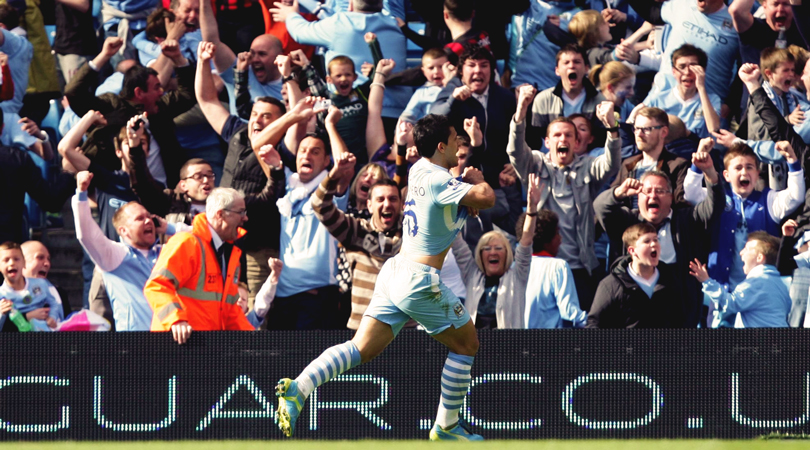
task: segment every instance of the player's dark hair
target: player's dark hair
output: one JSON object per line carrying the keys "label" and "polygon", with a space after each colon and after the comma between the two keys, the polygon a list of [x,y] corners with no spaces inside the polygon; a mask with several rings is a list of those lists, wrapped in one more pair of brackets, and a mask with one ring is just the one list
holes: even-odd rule
{"label": "player's dark hair", "polygon": [[447,144],[451,133],[451,125],[450,121],[446,116],[433,114],[430,114],[417,121],[413,129],[413,137],[417,150],[422,157],[430,158],[434,155],[439,143]]}
{"label": "player's dark hair", "polygon": [[699,66],[705,69],[708,63],[708,57],[706,53],[701,49],[697,47],[690,44],[684,44],[673,52],[671,56],[671,63],[673,67],[676,65],[676,60],[683,57],[687,57],[692,56],[697,57]]}
{"label": "player's dark hair", "polygon": [[0,3],[0,22],[9,30],[20,26],[20,15],[17,9],[7,3]]}

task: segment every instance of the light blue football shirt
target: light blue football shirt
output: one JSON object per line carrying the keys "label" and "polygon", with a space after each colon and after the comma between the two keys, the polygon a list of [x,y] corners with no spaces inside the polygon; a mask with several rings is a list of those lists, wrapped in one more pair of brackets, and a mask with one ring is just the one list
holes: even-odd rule
{"label": "light blue football shirt", "polygon": [[438,255],[449,247],[464,224],[468,216],[466,207],[459,209],[459,203],[473,186],[453,177],[448,170],[432,163],[427,158],[421,158],[410,170],[408,188],[404,211],[402,252],[407,255]]}

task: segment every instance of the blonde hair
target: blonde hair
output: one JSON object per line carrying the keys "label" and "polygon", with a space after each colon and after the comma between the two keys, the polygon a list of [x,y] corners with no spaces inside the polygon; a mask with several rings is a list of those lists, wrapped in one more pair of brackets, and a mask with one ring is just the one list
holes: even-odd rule
{"label": "blonde hair", "polygon": [[635,73],[633,69],[618,61],[611,61],[603,65],[595,65],[590,71],[588,77],[594,86],[598,86],[600,90],[604,92],[608,86],[615,86],[625,80],[635,76]]}
{"label": "blonde hair", "polygon": [[513,262],[513,252],[509,240],[503,232],[497,230],[493,230],[482,235],[475,249],[475,262],[481,272],[485,274],[486,273],[481,256],[484,246],[488,245],[494,238],[500,238],[503,242],[506,252],[505,269],[509,270]]}
{"label": "blonde hair", "polygon": [[356,199],[357,195],[358,180],[370,171],[374,173],[376,179],[380,180],[389,178],[389,177],[385,169],[380,164],[372,162],[367,164],[360,169],[358,171],[349,189],[350,201],[351,203]]}
{"label": "blonde hair", "polygon": [[600,33],[599,26],[605,22],[600,12],[593,10],[584,10],[575,14],[569,23],[569,32],[577,39],[578,45],[585,49],[593,48],[601,44],[600,39]]}

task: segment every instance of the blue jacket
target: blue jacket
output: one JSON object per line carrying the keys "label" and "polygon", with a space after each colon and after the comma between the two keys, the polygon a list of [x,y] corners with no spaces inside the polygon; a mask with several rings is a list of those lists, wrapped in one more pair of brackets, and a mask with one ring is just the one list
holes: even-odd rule
{"label": "blue jacket", "polygon": [[755,267],[749,272],[744,282],[737,286],[732,293],[728,293],[725,288],[716,281],[712,279],[703,282],[703,291],[720,311],[724,313],[740,313],[744,328],[771,327],[788,327],[787,317],[791,307],[791,301],[787,288],[775,266],[763,264]]}
{"label": "blue jacket", "polygon": [[713,279],[722,284],[727,284],[733,259],[739,257],[735,248],[735,234],[738,225],[744,216],[748,233],[755,231],[765,231],[774,236],[780,236],[779,224],[773,221],[768,211],[767,199],[770,189],[766,187],[763,191],[753,191],[747,198],[742,200],[743,212],[738,210],[734,200],[734,195],[727,186],[725,198],[725,207],[719,219],[714,224],[712,228],[712,246],[708,260],[708,272]]}

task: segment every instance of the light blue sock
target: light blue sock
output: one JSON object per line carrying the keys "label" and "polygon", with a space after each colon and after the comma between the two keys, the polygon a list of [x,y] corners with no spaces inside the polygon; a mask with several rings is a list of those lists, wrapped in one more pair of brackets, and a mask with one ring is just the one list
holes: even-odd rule
{"label": "light blue sock", "polygon": [[458,422],[459,411],[463,403],[464,398],[467,393],[471,380],[471,366],[475,357],[460,355],[450,352],[444,366],[441,379],[441,398],[436,421],[441,427],[446,428]]}
{"label": "light blue sock", "polygon": [[296,379],[299,391],[305,398],[309,396],[314,389],[346,371],[360,364],[361,358],[359,351],[356,346],[351,340],[346,342],[329,348],[323,352],[320,356],[310,363]]}

